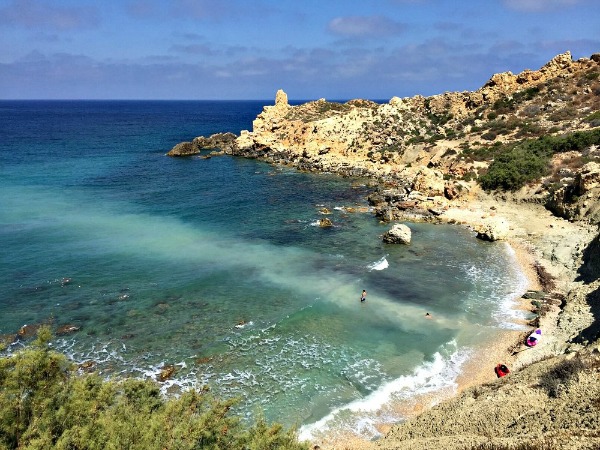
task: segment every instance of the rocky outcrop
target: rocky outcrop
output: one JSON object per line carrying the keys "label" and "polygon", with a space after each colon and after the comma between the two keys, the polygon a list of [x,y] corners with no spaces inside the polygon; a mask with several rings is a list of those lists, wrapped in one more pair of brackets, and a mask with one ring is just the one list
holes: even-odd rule
{"label": "rocky outcrop", "polygon": [[403,224],[394,224],[390,230],[386,232],[383,236],[383,240],[385,243],[396,244],[402,244],[406,245],[410,244],[411,240],[411,229],[407,226]]}
{"label": "rocky outcrop", "polygon": [[488,241],[495,241],[504,239],[508,236],[509,232],[509,225],[507,221],[501,218],[493,217],[487,219],[477,227],[476,227],[475,231],[477,232],[477,238]]}
{"label": "rocky outcrop", "polygon": [[562,186],[550,193],[546,205],[555,214],[561,217],[571,220],[586,221],[590,223],[600,223],[600,164],[596,162],[589,162],[573,173],[566,179]]}
{"label": "rocky outcrop", "polygon": [[232,154],[236,145],[236,140],[238,136],[232,133],[216,133],[207,138],[202,136],[197,137],[192,141],[200,150],[217,150],[228,154]]}
{"label": "rocky outcrop", "polygon": [[[404,170],[408,165],[417,168],[426,167],[451,176],[475,178],[480,171],[486,169],[486,164],[479,165],[462,156],[463,148],[456,139],[458,131],[469,132],[473,129],[483,129],[486,120],[495,120],[504,105],[508,105],[515,124],[534,112],[539,115],[555,114],[552,118],[536,121],[538,125],[550,129],[557,126],[556,117],[562,117],[573,126],[573,114],[558,114],[560,109],[566,107],[558,89],[548,90],[546,104],[533,98],[548,83],[564,80],[577,74],[581,77],[598,69],[599,64],[592,59],[573,61],[570,53],[566,52],[557,56],[537,71],[526,70],[516,75],[508,72],[493,75],[485,85],[475,92],[449,92],[429,97],[393,98],[388,103],[380,104],[363,100],[354,100],[341,104],[322,99],[295,106],[289,105],[286,92],[278,90],[274,106],[266,106],[253,122],[252,131],[241,131],[234,154],[261,159],[274,163],[291,165],[303,170],[326,171],[348,176],[368,176],[386,180],[396,180],[415,175]],[[444,184],[441,178],[433,185],[430,179],[431,193],[417,185],[413,188],[429,196],[444,195]],[[582,92],[586,107],[593,108],[593,95]],[[497,134],[487,134],[486,139],[496,139]],[[510,122],[508,116],[503,116],[501,120]],[[502,140],[511,139],[505,132]]]}
{"label": "rocky outcrop", "polygon": [[195,138],[190,142],[182,142],[174,146],[167,154],[167,156],[177,157],[190,156],[199,154],[201,150],[209,149],[210,150],[217,150],[229,154],[233,154],[236,143],[237,136],[232,133],[219,133],[206,137],[200,136]]}
{"label": "rocky outcrop", "polygon": [[318,221],[318,225],[323,228],[328,228],[333,226],[333,222],[328,218],[323,218]]}
{"label": "rocky outcrop", "polygon": [[161,368],[160,373],[156,375],[156,380],[160,382],[163,382],[169,379],[175,374],[176,370],[175,366],[171,365],[166,365]]}
{"label": "rocky outcrop", "polygon": [[199,153],[200,151],[197,145],[192,142],[181,142],[174,146],[167,154],[167,156],[176,157],[181,157],[194,155]]}

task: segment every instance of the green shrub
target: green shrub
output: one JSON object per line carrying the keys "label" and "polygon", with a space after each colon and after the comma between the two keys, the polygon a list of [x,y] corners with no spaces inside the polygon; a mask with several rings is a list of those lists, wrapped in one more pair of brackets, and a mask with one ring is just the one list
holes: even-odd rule
{"label": "green shrub", "polygon": [[0,359],[0,448],[5,449],[123,449],[197,449],[308,450],[308,445],[299,443],[293,430],[285,431],[281,425],[269,425],[260,417],[253,426],[248,427],[229,412],[235,401],[220,401],[211,396],[206,390],[185,392],[178,398],[164,400],[155,382],[134,379],[105,381],[95,374],[77,375],[66,357],[49,349],[49,329],[42,329],[36,342],[32,347]]}
{"label": "green shrub", "polygon": [[[585,121],[591,123],[589,124],[598,123],[596,122],[600,121],[600,111],[595,111],[595,112],[590,114],[584,118]],[[598,126],[596,125],[591,125],[594,126]]]}
{"label": "green shrub", "polygon": [[560,136],[546,135],[536,139],[525,140],[515,144],[485,150],[480,149],[472,154],[476,156],[485,156],[485,151],[489,155],[492,151],[495,158],[488,168],[488,172],[479,178],[481,186],[487,190],[499,189],[508,190],[517,190],[527,183],[539,178],[547,172],[551,156],[555,154],[570,151],[580,151],[591,146],[600,144],[600,129],[585,131],[579,131]]}
{"label": "green shrub", "polygon": [[490,166],[487,173],[483,175],[479,178],[481,185],[485,190],[500,189],[513,191],[518,189],[527,183],[540,177],[544,174],[549,161],[549,157],[544,155],[538,155],[520,147],[516,147],[508,152],[501,154]]}

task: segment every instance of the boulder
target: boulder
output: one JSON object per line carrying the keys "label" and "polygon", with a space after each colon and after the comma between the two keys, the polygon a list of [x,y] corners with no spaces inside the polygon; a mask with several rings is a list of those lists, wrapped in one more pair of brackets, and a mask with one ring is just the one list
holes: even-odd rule
{"label": "boulder", "polygon": [[174,365],[165,365],[157,376],[156,378],[158,382],[163,382],[167,380],[173,376],[176,370]]}
{"label": "boulder", "polygon": [[191,142],[181,142],[173,147],[167,154],[167,156],[176,157],[190,156],[200,153],[199,147],[195,144]]}
{"label": "boulder", "polygon": [[444,195],[447,199],[451,200],[455,199],[459,197],[460,193],[456,185],[452,183],[453,184],[446,184],[444,190]]}
{"label": "boulder", "polygon": [[324,218],[319,220],[319,226],[322,227],[332,227],[333,225],[332,221],[328,218]]}
{"label": "boulder", "polygon": [[96,362],[92,360],[87,360],[89,361],[84,361],[83,363],[79,364],[78,368],[82,371],[88,373],[93,372],[96,365]]}
{"label": "boulder", "polygon": [[386,232],[383,236],[383,241],[387,243],[396,244],[403,244],[408,245],[411,241],[411,229],[407,226],[403,224],[394,224],[390,230]]}
{"label": "boulder", "polygon": [[504,219],[500,218],[489,218],[484,222],[475,230],[477,233],[477,238],[488,241],[493,241],[505,239],[508,235],[509,231],[509,225]]}
{"label": "boulder", "polygon": [[12,344],[17,341],[17,335],[15,334],[2,334],[4,335],[0,335],[0,348],[1,350],[3,346],[7,346]]}

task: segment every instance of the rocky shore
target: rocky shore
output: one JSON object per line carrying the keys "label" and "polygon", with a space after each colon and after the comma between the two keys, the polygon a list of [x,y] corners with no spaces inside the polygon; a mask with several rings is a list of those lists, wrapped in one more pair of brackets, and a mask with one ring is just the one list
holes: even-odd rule
{"label": "rocky shore", "polygon": [[[531,284],[520,303],[537,313],[537,318],[528,325],[544,330],[541,344],[529,349],[523,345],[526,333],[511,332],[472,362],[459,381],[456,397],[435,405],[439,398],[415,406],[411,420],[393,427],[377,442],[345,442],[319,443],[320,448],[430,449],[435,448],[496,449],[529,448],[600,449],[600,248],[598,228],[600,221],[600,150],[596,144],[568,147],[552,154],[547,173],[517,189],[483,190],[479,180],[488,173],[498,151],[516,142],[597,129],[600,124],[600,53],[573,62],[569,52],[556,57],[539,70],[494,75],[478,92],[447,93],[432,97],[394,98],[384,105],[358,99],[342,104],[321,100],[291,107],[283,90],[278,92],[274,106],[267,106],[254,122],[252,131],[245,131],[234,139],[228,135],[194,139],[170,155],[199,153],[200,149],[213,149],[213,155],[224,154],[255,158],[304,170],[332,172],[345,176],[373,178],[373,191],[369,198],[378,219],[386,222],[425,221],[435,223],[457,223],[472,228],[482,240],[508,240]],[[501,361],[512,369],[508,376],[497,379],[492,367]]]}

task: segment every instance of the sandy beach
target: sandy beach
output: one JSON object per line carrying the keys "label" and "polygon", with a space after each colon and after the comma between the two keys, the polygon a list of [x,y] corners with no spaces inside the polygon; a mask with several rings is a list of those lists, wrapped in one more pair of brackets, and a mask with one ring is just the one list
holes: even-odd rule
{"label": "sandy beach", "polygon": [[[483,193],[478,193],[477,197],[450,206],[440,220],[457,223],[476,229],[482,221],[491,217],[508,222],[510,230],[506,240],[514,252],[515,261],[527,280],[527,290],[536,291],[548,290],[548,273],[552,278],[553,292],[564,295],[577,286],[575,279],[582,251],[594,236],[594,228],[580,223],[572,223],[554,216],[540,205],[520,204],[511,201],[498,201]],[[457,396],[469,388],[493,382],[498,379],[494,369],[497,364],[502,363],[508,366],[511,372],[518,372],[521,368],[561,351],[565,346],[566,336],[557,326],[559,306],[552,306],[539,320],[539,327],[544,332],[540,346],[529,348],[523,343],[530,331],[505,330],[483,349],[472,356],[463,366],[454,392],[441,392],[417,398],[401,412],[409,419],[416,416],[441,402]],[[373,449],[380,448],[381,441],[369,442],[353,436],[329,442],[318,444],[318,448],[344,450]],[[531,300],[518,297],[515,301],[515,308],[530,311],[534,310]],[[378,426],[379,430],[383,435],[393,428],[393,424]],[[531,331],[535,328],[523,322],[524,326]],[[546,279],[540,280],[540,272],[546,274]]]}

